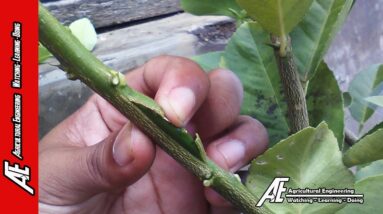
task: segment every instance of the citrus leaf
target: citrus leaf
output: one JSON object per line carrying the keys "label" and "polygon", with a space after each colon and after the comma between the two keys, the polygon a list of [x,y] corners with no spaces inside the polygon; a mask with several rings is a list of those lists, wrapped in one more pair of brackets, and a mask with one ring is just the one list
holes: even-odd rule
{"label": "citrus leaf", "polygon": [[224,53],[222,51],[218,51],[216,52],[211,52],[195,56],[192,57],[192,61],[193,60],[199,64],[204,71],[208,72],[214,69],[219,68],[224,68],[224,65],[222,65],[222,57]]}
{"label": "citrus leaf", "polygon": [[[74,36],[84,45],[84,47],[91,51],[95,46],[97,42],[97,35],[93,25],[92,24],[89,19],[85,18],[83,18],[72,22],[69,26],[69,28]],[[39,63],[42,63],[49,58],[54,56],[43,46],[43,45],[39,43]]]}
{"label": "citrus leaf", "polygon": [[252,0],[237,0],[238,4],[247,11],[248,15],[254,19],[268,32],[278,36],[286,36],[302,19],[305,14],[309,8],[313,0]]}
{"label": "citrus leaf", "polygon": [[244,99],[241,112],[256,118],[264,124],[269,133],[271,146],[288,135],[288,126],[285,114],[286,110],[286,104],[283,100],[278,72],[273,49],[265,44],[269,40],[269,36],[257,23],[245,23],[239,27],[237,31],[230,40],[225,50],[224,57],[224,62],[229,69],[236,73],[241,80],[244,87]]}
{"label": "citrus leaf", "polygon": [[373,133],[379,129],[383,129],[383,122],[379,122],[381,123],[377,124],[371,129],[360,138],[361,139],[368,135],[372,134]]}
{"label": "citrus leaf", "polygon": [[356,0],[353,0],[352,3],[351,9],[352,8],[353,8],[356,2]]}
{"label": "citrus leaf", "polygon": [[346,166],[350,166],[349,167],[361,164],[363,164],[367,163],[381,159],[383,159],[383,129],[378,129],[378,130],[371,134],[366,136],[359,141],[348,150],[344,155],[343,160]]}
{"label": "citrus leaf", "polygon": [[238,18],[238,15],[241,14],[241,10],[235,0],[181,0],[181,6],[185,11],[195,15],[222,15],[229,16],[234,18]]}
{"label": "citrus leaf", "polygon": [[[335,137],[332,132],[325,123],[321,123],[317,128],[306,128],[280,142],[255,159],[251,164],[250,173],[245,184],[256,196],[260,198],[271,183],[275,177],[289,177],[290,181],[285,184],[285,188],[352,188],[354,179],[352,173],[342,164],[342,155],[340,151]],[[302,204],[298,203],[288,203],[285,199],[283,203],[270,203],[266,201],[265,205],[275,213],[333,213],[342,208],[345,204],[325,203]]]}
{"label": "citrus leaf", "polygon": [[351,94],[350,96],[349,92],[343,92],[342,94],[344,103],[344,107],[349,107],[351,105],[352,99]]}
{"label": "citrus leaf", "polygon": [[373,65],[368,68],[364,70],[357,74],[351,82],[348,90],[352,98],[352,102],[349,108],[352,116],[355,120],[359,122],[361,129],[366,121],[370,118],[374,111],[370,106],[369,108],[369,103],[364,99],[367,97],[377,95],[382,90],[380,86],[382,85],[383,79],[383,65]]}
{"label": "citrus leaf", "polygon": [[39,54],[38,56],[39,64],[42,63],[49,58],[53,56],[40,42],[39,44],[38,48],[39,46],[38,52],[39,50],[38,54]]}
{"label": "citrus leaf", "polygon": [[347,16],[352,4],[352,0],[314,0],[309,10],[303,19],[291,33],[291,38],[293,50],[302,81],[308,81],[313,77],[314,73],[321,62],[323,57],[337,32]]}
{"label": "citrus leaf", "polygon": [[357,171],[355,175],[356,181],[358,181],[364,179],[368,177],[379,175],[383,175],[383,160],[373,161],[370,165],[364,167]]}
{"label": "citrus leaf", "polygon": [[383,209],[383,194],[379,191],[383,189],[383,175],[379,175],[377,176],[367,177],[367,178],[359,181],[355,183],[355,190],[357,194],[364,194],[364,203],[362,204],[355,203],[350,203],[336,214],[349,214],[372,213],[380,213]]}
{"label": "citrus leaf", "polygon": [[[206,161],[206,155],[202,148],[197,144],[199,139],[198,134],[196,140],[188,133],[186,129],[177,127],[175,126],[167,120],[160,114],[151,107],[146,104],[138,103],[133,103],[147,116],[156,124],[166,133],[170,136],[184,148],[193,155],[197,158],[202,161]],[[137,99],[142,99],[146,96],[140,96],[143,95],[138,93],[135,95],[141,97]],[[143,101],[145,100],[140,100]]]}
{"label": "citrus leaf", "polygon": [[97,35],[93,25],[92,24],[89,19],[85,18],[83,18],[72,22],[69,26],[69,28],[74,36],[83,44],[85,48],[91,51],[95,46],[97,42]]}
{"label": "citrus leaf", "polygon": [[333,131],[338,141],[339,147],[342,151],[344,142],[344,115],[342,93],[334,76],[332,71],[328,67],[324,62],[318,68],[317,72],[313,79],[309,82],[306,99],[309,116],[310,125],[314,127],[324,121],[328,124],[329,128]]}
{"label": "citrus leaf", "polygon": [[365,98],[365,100],[369,102],[378,106],[383,107],[383,96],[373,96]]}

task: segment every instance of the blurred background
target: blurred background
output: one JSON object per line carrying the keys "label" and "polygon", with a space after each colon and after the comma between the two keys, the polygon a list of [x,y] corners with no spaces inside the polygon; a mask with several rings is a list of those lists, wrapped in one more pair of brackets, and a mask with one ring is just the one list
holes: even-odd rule
{"label": "blurred background", "polygon": [[[85,17],[89,18],[95,27],[98,34],[98,40],[93,53],[106,64],[118,71],[126,72],[142,64],[151,58],[163,54],[168,54],[189,57],[194,55],[223,49],[235,29],[235,23],[227,17],[209,16],[199,17],[183,13],[179,5],[179,0],[61,0],[57,1],[49,0],[42,0],[43,4],[61,21],[66,24]],[[343,91],[346,91],[351,80],[358,72],[372,64],[383,63],[383,0],[365,1],[357,1],[345,23],[331,45],[325,60],[333,71]],[[54,59],[50,59],[39,66],[39,138],[43,137],[48,131],[82,105],[92,93],[87,87],[78,81],[68,81],[64,73],[56,67],[58,63]],[[364,131],[368,130],[375,124],[383,120],[383,110],[379,109],[367,123]],[[345,120],[347,130],[353,133],[357,133],[358,125],[347,111]]]}

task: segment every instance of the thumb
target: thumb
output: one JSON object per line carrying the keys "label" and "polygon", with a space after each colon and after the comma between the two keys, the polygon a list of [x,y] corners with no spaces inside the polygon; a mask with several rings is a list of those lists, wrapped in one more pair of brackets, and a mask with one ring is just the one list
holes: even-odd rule
{"label": "thumb", "polygon": [[135,127],[128,122],[120,131],[109,136],[101,142],[92,146],[80,148],[78,147],[57,146],[54,148],[44,150],[40,152],[40,169],[45,169],[40,171],[40,200],[57,204],[70,204],[83,201],[98,193],[109,191],[118,191],[135,182],[148,171],[154,159],[155,153],[155,147],[145,135]]}

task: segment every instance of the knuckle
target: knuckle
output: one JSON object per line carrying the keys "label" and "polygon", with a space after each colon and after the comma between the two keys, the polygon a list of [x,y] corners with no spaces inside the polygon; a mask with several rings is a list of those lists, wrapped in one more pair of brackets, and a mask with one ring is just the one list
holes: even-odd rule
{"label": "knuckle", "polygon": [[214,87],[220,87],[224,89],[228,92],[225,93],[228,94],[231,100],[234,101],[240,105],[242,103],[243,99],[243,87],[241,82],[239,79],[232,71],[224,69],[217,69],[209,73],[211,79],[213,83]]}
{"label": "knuckle", "polygon": [[[237,102],[233,102],[233,98],[232,100],[231,96],[222,96],[214,99],[215,103],[213,106],[222,106],[222,107],[224,110],[226,116],[224,117],[221,116],[223,115],[217,115],[217,119],[219,122],[228,126],[234,122],[240,111],[240,105],[237,104]],[[213,113],[217,110],[212,109]]]}
{"label": "knuckle", "polygon": [[246,115],[241,115],[239,119],[241,123],[245,125],[249,128],[250,128],[254,131],[261,132],[266,131],[266,130],[262,123],[261,123],[256,119],[250,116]]}
{"label": "knuckle", "polygon": [[150,60],[146,63],[150,65],[154,64],[154,65],[158,63],[159,62],[163,61],[167,61],[171,60],[172,57],[168,55],[159,55],[161,56],[157,56],[150,59]]}
{"label": "knuckle", "polygon": [[169,67],[182,72],[186,71],[194,76],[199,78],[200,82],[207,83],[208,83],[208,78],[206,74],[200,66],[195,62],[189,59],[181,57],[173,57],[169,64]]}
{"label": "knuckle", "polygon": [[194,69],[192,70],[195,70],[202,71],[202,70],[199,65],[195,62],[189,59],[183,57],[179,57],[175,56],[172,59],[172,64],[177,65],[175,66],[186,67],[184,66],[189,67]]}
{"label": "knuckle", "polygon": [[144,64],[144,75],[149,71],[155,71],[160,70],[159,68],[163,67],[167,67],[169,63],[173,60],[173,57],[168,55],[161,55],[152,58]]}
{"label": "knuckle", "polygon": [[189,59],[183,57],[167,55],[159,55],[161,56],[157,56],[151,59],[146,63],[148,67],[155,67],[159,65],[157,64],[166,64],[167,66],[176,67],[191,67],[196,68],[199,70],[201,70],[199,65],[193,61]]}
{"label": "knuckle", "polygon": [[254,142],[252,147],[255,147],[255,150],[264,149],[266,149],[268,144],[269,144],[269,138],[267,130],[262,123],[257,120],[258,119],[253,118],[250,116],[240,116],[239,120],[243,127],[243,130],[247,132],[248,133],[255,133],[250,135],[252,139],[251,142]]}

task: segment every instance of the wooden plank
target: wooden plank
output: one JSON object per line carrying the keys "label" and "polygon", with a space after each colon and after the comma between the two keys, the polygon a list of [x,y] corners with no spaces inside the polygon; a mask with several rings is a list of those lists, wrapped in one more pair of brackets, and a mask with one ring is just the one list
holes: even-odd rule
{"label": "wooden plank", "polygon": [[[202,52],[218,50],[223,48],[235,27],[233,21],[225,17],[203,16],[194,16],[189,14],[183,13],[159,20],[121,29],[110,31],[105,33],[99,34],[97,44],[93,52],[97,57],[109,66],[118,71],[124,72],[140,65],[152,57],[164,54],[168,54],[182,56],[191,56]],[[65,74],[54,65],[59,64],[54,60],[50,60],[46,63],[39,66],[40,77],[39,84],[41,86],[66,79]]]}
{"label": "wooden plank", "polygon": [[69,24],[75,20],[86,17],[90,19],[96,28],[111,26],[124,23],[158,16],[177,12],[181,10],[179,6],[179,0],[104,0],[69,0],[49,1],[45,0],[44,4],[59,20],[65,24]]}

